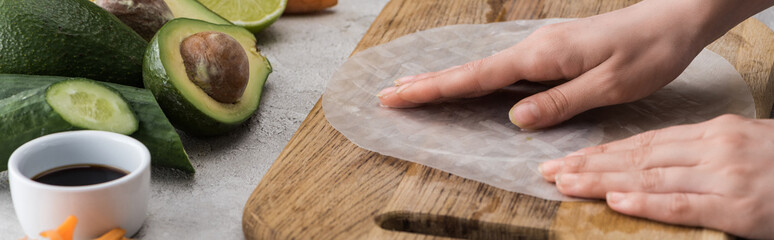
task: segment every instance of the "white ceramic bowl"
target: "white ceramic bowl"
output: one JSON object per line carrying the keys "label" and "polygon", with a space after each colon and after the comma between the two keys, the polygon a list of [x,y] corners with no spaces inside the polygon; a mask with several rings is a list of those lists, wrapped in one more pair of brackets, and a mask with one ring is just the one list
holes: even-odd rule
{"label": "white ceramic bowl", "polygon": [[[121,227],[127,231],[127,236],[133,235],[140,229],[146,216],[150,188],[150,155],[148,150],[142,143],[128,136],[104,131],[71,131],[44,136],[26,143],[13,152],[9,160],[8,165],[10,188],[16,214],[25,233],[33,239],[40,237],[40,232],[56,228],[71,214],[79,219],[75,229],[74,239],[93,239],[116,227]],[[30,180],[35,175],[54,168],[74,164],[100,164],[126,170],[129,174],[113,181],[91,185],[70,187],[49,185]]]}

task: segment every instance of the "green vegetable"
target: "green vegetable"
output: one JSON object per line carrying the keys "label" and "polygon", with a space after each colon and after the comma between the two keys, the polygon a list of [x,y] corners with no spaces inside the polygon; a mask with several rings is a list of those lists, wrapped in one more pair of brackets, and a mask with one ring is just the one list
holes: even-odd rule
{"label": "green vegetable", "polygon": [[[262,56],[256,46],[256,40],[253,34],[241,27],[225,25],[216,25],[201,21],[181,18],[172,20],[162,27],[152,40],[147,50],[143,67],[143,73],[145,86],[152,91],[162,109],[173,124],[180,129],[192,135],[215,135],[224,133],[237,127],[254,113],[258,107],[264,83],[272,69],[267,59]],[[191,79],[188,74],[211,74],[235,71],[231,69],[221,69],[209,72],[211,68],[198,66],[187,69],[181,49],[181,44],[190,37],[201,33],[227,35],[237,42],[237,46],[242,48],[233,51],[244,51],[247,61],[246,85],[243,92],[235,102],[220,101],[213,98],[214,94],[202,88],[207,86],[206,80],[203,84],[197,79]],[[219,46],[223,44],[217,43],[209,46]],[[211,39],[206,36],[200,39]]]}
{"label": "green vegetable", "polygon": [[84,129],[108,131],[119,133],[127,135],[134,133],[138,128],[138,121],[132,110],[118,91],[92,80],[75,78],[55,83],[48,87],[46,91],[46,103],[66,121],[75,127]]}
{"label": "green vegetable", "polygon": [[70,79],[41,87],[30,89],[0,100],[0,118],[4,122],[0,127],[1,136],[0,157],[3,161],[0,165],[0,170],[5,170],[8,158],[13,151],[24,143],[37,137],[52,133],[71,130],[84,129],[110,131],[125,134],[132,134],[138,130],[138,121],[129,105],[116,90],[92,80],[82,79]]}
{"label": "green vegetable", "polygon": [[[145,89],[130,87],[117,84],[104,83],[117,90],[129,103],[139,121],[139,129],[130,136],[142,142],[150,150],[153,166],[175,168],[192,174],[194,170],[183,147],[178,134],[166,118],[150,92]],[[0,102],[4,102],[9,98],[23,91],[27,91],[45,87],[53,83],[69,79],[68,77],[22,75],[10,74],[0,74]],[[17,146],[9,150],[0,149],[0,161],[7,161],[7,156],[3,155],[7,150],[9,155]],[[20,137],[20,139],[26,139],[22,143],[43,135]],[[46,128],[41,124],[34,124],[41,129]],[[2,111],[0,111],[0,119],[6,120],[2,116]],[[60,129],[59,131],[66,131],[69,129]],[[0,167],[6,166],[0,163]]]}
{"label": "green vegetable", "polygon": [[130,136],[138,140],[148,147],[152,158],[152,165],[162,167],[168,167],[178,169],[190,173],[194,173],[195,171],[183,146],[179,136],[172,125],[167,118],[149,90],[145,89],[123,86],[115,84],[113,87],[123,94],[126,99],[130,102],[137,115],[140,120],[140,129]]}
{"label": "green vegetable", "polygon": [[142,87],[142,60],[147,42],[114,16],[87,0],[0,0],[0,73],[32,74],[83,77],[103,81]]}

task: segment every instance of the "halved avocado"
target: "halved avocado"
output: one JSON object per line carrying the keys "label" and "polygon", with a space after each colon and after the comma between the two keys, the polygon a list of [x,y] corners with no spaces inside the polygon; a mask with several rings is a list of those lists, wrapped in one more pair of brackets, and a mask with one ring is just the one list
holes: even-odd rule
{"label": "halved avocado", "polygon": [[[224,133],[235,128],[251,116],[258,107],[264,84],[272,68],[266,57],[262,56],[256,46],[256,40],[253,34],[241,27],[230,25],[218,25],[191,19],[180,18],[172,20],[163,26],[151,41],[145,55],[143,67],[143,79],[146,88],[150,89],[172,124],[191,135],[210,136]],[[181,49],[182,43],[190,37],[202,33],[221,33],[229,36],[239,44],[246,55],[249,72],[247,74],[247,83],[241,96],[233,103],[218,101],[191,79]],[[233,69],[222,69],[218,71],[232,71]]]}

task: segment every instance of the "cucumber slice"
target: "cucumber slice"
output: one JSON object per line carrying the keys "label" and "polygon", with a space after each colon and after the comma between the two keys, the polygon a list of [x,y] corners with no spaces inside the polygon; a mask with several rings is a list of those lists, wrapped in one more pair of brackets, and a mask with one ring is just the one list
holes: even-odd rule
{"label": "cucumber slice", "polygon": [[104,85],[91,80],[81,79],[71,79],[53,84],[46,90],[46,100],[51,107],[65,120],[74,126],[86,129],[109,131],[128,135],[134,132],[138,129],[138,121],[131,109],[121,95],[115,90]]}
{"label": "cucumber slice", "polygon": [[[61,126],[70,126],[70,124],[61,124],[57,121],[66,122],[54,111],[49,111],[55,116],[47,117],[42,115],[20,114],[27,120],[17,120],[25,127],[15,127],[11,124],[5,124],[7,113],[14,110],[4,107],[4,104],[16,102],[6,99],[11,97],[21,99],[38,96],[44,98],[45,94],[42,94],[49,85],[72,78],[67,77],[12,74],[0,74],[0,121],[4,121],[4,124],[0,124],[0,142],[10,144],[0,144],[0,171],[6,170],[8,158],[13,151],[22,144],[37,137],[51,133],[72,130]],[[164,114],[150,91],[145,89],[110,83],[102,83],[117,90],[130,104],[140,122],[139,129],[130,136],[142,142],[149,150],[151,154],[151,162],[154,167],[165,167],[177,169],[189,173],[194,173],[195,171],[182,145],[179,135]],[[47,103],[37,109],[25,108],[30,112],[41,112],[50,107]],[[20,108],[19,103],[13,103],[12,108]],[[39,90],[40,94],[34,92]]]}
{"label": "cucumber slice", "polygon": [[19,92],[9,97],[0,100],[0,119],[3,123],[0,127],[0,156],[0,172],[7,169],[7,161],[13,151],[26,142],[38,137],[53,133],[74,130],[88,129],[93,130],[115,130],[120,133],[129,134],[137,131],[139,124],[133,112],[125,100],[116,90],[95,81],[84,79],[69,79],[53,84],[49,83],[39,87]]}

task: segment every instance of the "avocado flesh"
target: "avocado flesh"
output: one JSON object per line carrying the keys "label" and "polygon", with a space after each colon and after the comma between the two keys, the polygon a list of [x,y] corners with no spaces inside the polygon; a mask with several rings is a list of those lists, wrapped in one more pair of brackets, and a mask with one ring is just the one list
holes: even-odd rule
{"label": "avocado flesh", "polygon": [[87,0],[0,0],[0,64],[0,73],[8,73],[81,77],[133,86],[142,87],[142,62],[147,42],[131,29],[114,16]]}
{"label": "avocado flesh", "polygon": [[183,18],[196,19],[216,24],[222,24],[231,25],[231,22],[220,16],[203,5],[195,0],[164,0],[164,1],[170,9],[174,18]]}
{"label": "avocado flesh", "polygon": [[[229,25],[218,25],[191,19],[180,18],[171,21],[164,25],[152,40],[147,50],[143,68],[144,81],[146,88],[151,90],[167,116],[173,125],[191,135],[210,136],[224,133],[235,128],[251,116],[258,107],[264,84],[271,70],[271,66],[266,58],[262,56],[255,46],[256,40],[253,34],[241,27]],[[248,83],[240,100],[234,104],[217,102],[188,78],[180,51],[180,45],[184,39],[197,33],[207,31],[226,33],[238,41],[247,54],[249,65],[249,72]]]}

